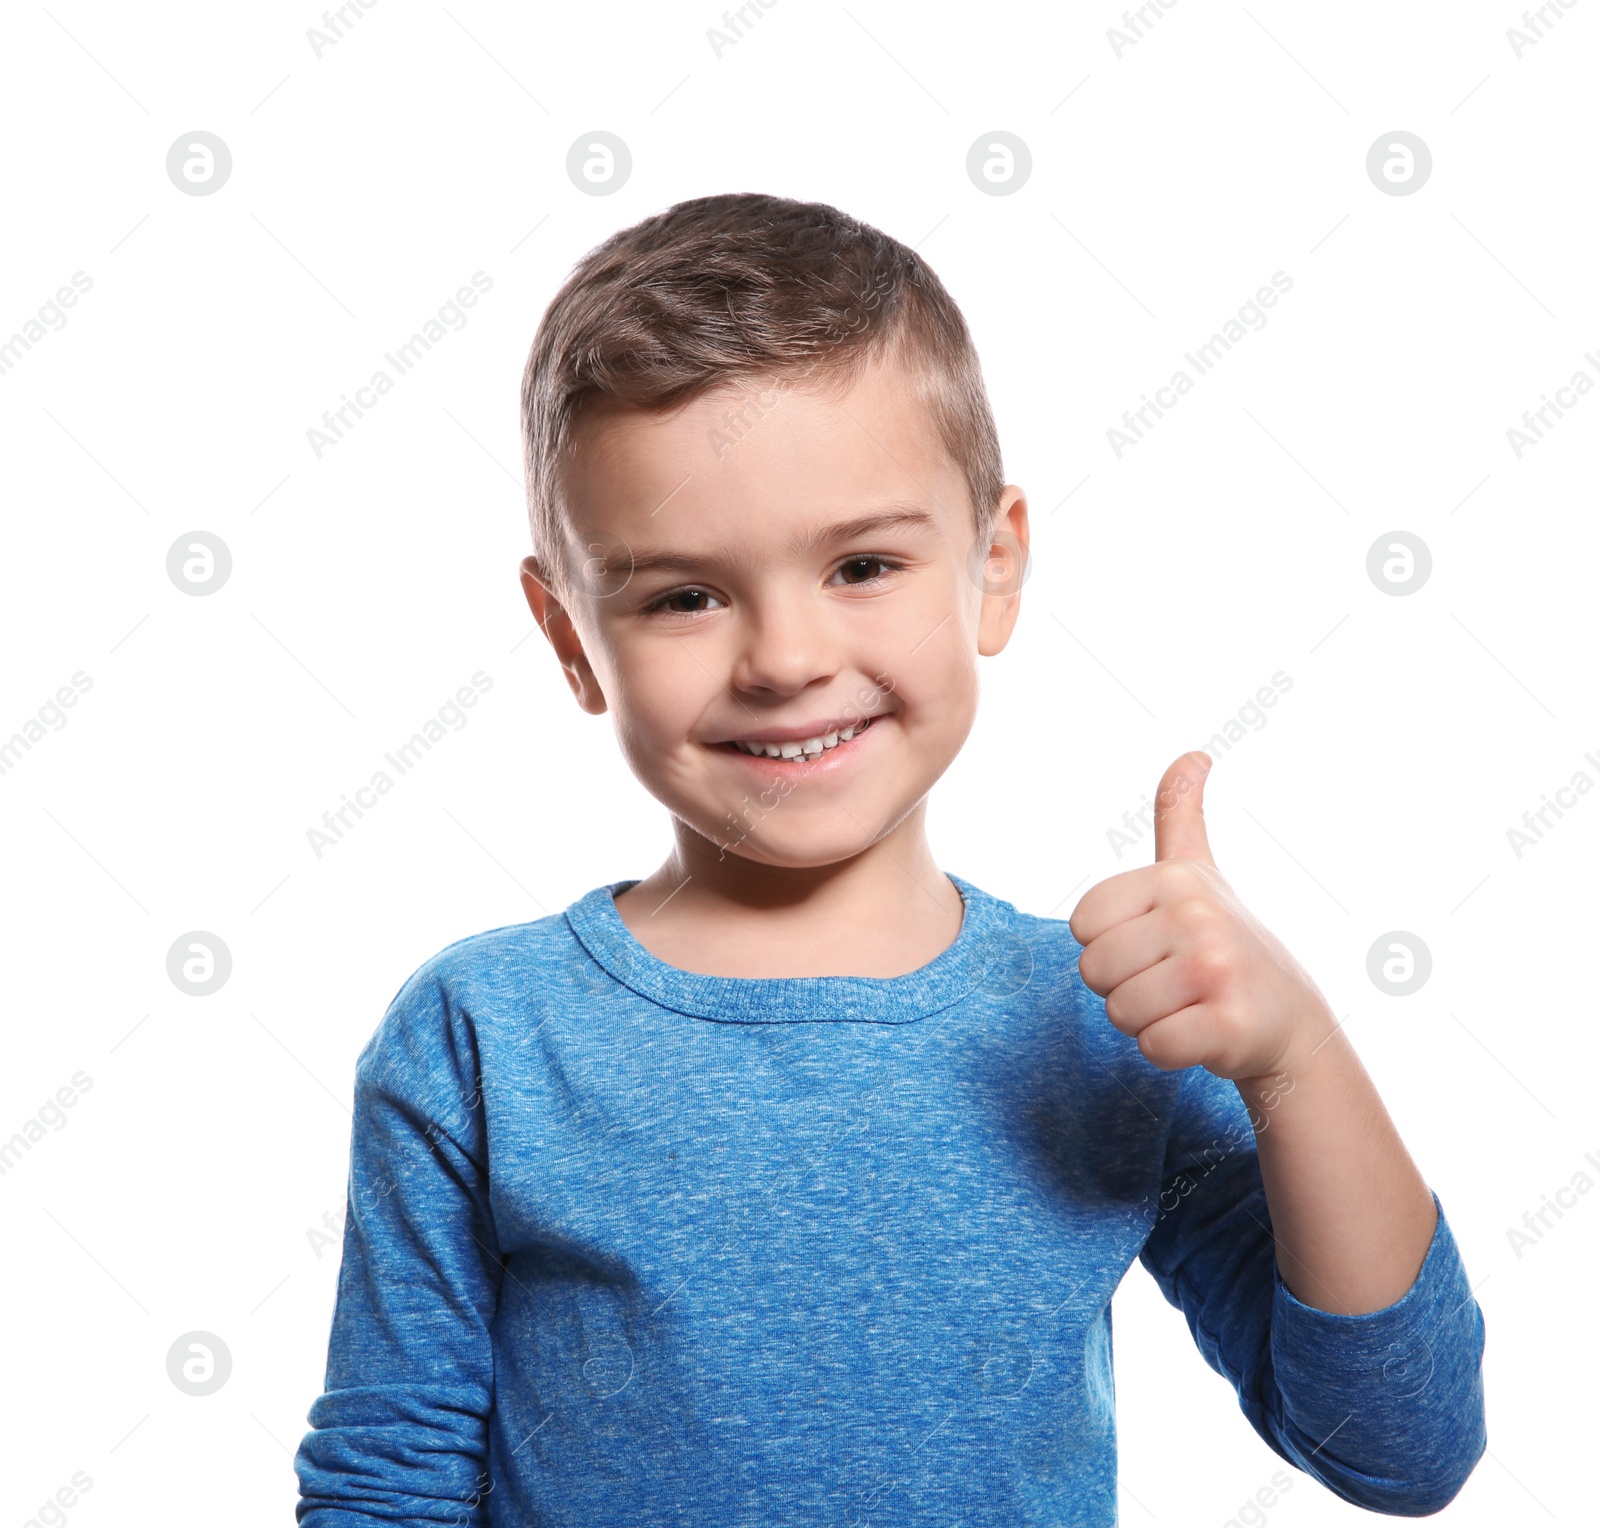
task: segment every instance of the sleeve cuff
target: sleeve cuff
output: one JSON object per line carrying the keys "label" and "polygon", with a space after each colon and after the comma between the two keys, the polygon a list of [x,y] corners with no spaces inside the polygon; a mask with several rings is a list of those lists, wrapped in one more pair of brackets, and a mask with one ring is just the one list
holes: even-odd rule
{"label": "sleeve cuff", "polygon": [[1372,1510],[1409,1515],[1437,1511],[1457,1493],[1486,1447],[1481,1370],[1484,1330],[1482,1317],[1437,1193],[1433,1194],[1437,1224],[1413,1286],[1388,1307],[1360,1314],[1338,1314],[1303,1304],[1284,1284],[1273,1260],[1272,1363],[1282,1404],[1282,1428],[1294,1462],[1342,1496]]}
{"label": "sleeve cuff", "polygon": [[1274,1308],[1272,1325],[1275,1349],[1282,1340],[1290,1359],[1296,1350],[1320,1350],[1328,1343],[1335,1344],[1342,1367],[1387,1373],[1405,1389],[1416,1389],[1425,1383],[1431,1332],[1470,1294],[1457,1248],[1436,1193],[1431,1191],[1437,1219],[1427,1252],[1412,1286],[1393,1303],[1374,1311],[1356,1314],[1333,1312],[1302,1303],[1287,1287],[1273,1259]]}

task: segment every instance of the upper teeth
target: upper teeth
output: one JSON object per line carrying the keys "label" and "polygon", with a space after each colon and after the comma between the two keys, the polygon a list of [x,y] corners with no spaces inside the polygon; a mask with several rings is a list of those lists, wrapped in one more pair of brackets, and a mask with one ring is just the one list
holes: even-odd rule
{"label": "upper teeth", "polygon": [[842,742],[847,742],[871,724],[869,720],[852,727],[806,739],[785,742],[735,741],[735,747],[752,755],[791,759],[803,756],[814,757]]}

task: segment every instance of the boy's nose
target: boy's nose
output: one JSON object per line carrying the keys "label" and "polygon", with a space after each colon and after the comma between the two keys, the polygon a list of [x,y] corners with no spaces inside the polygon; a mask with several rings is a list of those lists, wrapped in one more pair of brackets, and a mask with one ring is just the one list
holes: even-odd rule
{"label": "boy's nose", "polygon": [[769,691],[785,695],[798,693],[819,679],[830,679],[841,667],[837,637],[825,612],[802,596],[769,601],[758,610],[747,607],[738,620],[737,652],[731,681],[736,689]]}

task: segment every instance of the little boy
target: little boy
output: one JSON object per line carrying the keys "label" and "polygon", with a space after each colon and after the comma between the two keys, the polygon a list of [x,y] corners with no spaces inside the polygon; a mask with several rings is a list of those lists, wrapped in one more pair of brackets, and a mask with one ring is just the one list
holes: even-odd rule
{"label": "little boy", "polygon": [[610,238],[579,263],[539,325],[521,391],[534,555],[523,562],[524,591],[582,709],[611,715],[628,766],[671,814],[675,848],[647,878],[597,886],[561,913],[452,943],[405,982],[357,1063],[348,1214],[326,1379],[297,1458],[302,1528],[388,1524],[643,1525],[1111,1525],[1118,1522],[1110,1299],[1135,1257],[1151,1273],[1266,1444],[1345,1500],[1391,1515],[1425,1515],[1451,1501],[1484,1451],[1481,1316],[1440,1203],[1418,1174],[1353,1050],[1309,976],[1235,898],[1211,860],[1200,806],[1206,754],[1180,757],[1158,788],[1154,863],[1094,885],[1067,922],[1028,914],[935,866],[924,832],[928,795],[974,724],[979,658],[1004,649],[1018,614],[1029,532],[1023,491],[1007,483],[977,360],[960,310],[914,251],[830,207],[756,194],[688,200]]}

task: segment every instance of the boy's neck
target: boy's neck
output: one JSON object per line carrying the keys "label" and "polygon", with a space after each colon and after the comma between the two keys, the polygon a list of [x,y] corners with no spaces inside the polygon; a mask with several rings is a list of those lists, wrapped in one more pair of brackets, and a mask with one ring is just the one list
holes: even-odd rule
{"label": "boy's neck", "polygon": [[925,800],[886,836],[852,859],[817,867],[776,866],[722,850],[679,821],[675,823],[677,846],[660,869],[614,898],[620,916],[639,944],[663,962],[699,974],[745,978],[846,975],[887,978],[908,974],[931,962],[954,942],[963,924],[963,903],[959,891],[935,863],[923,830]]}

